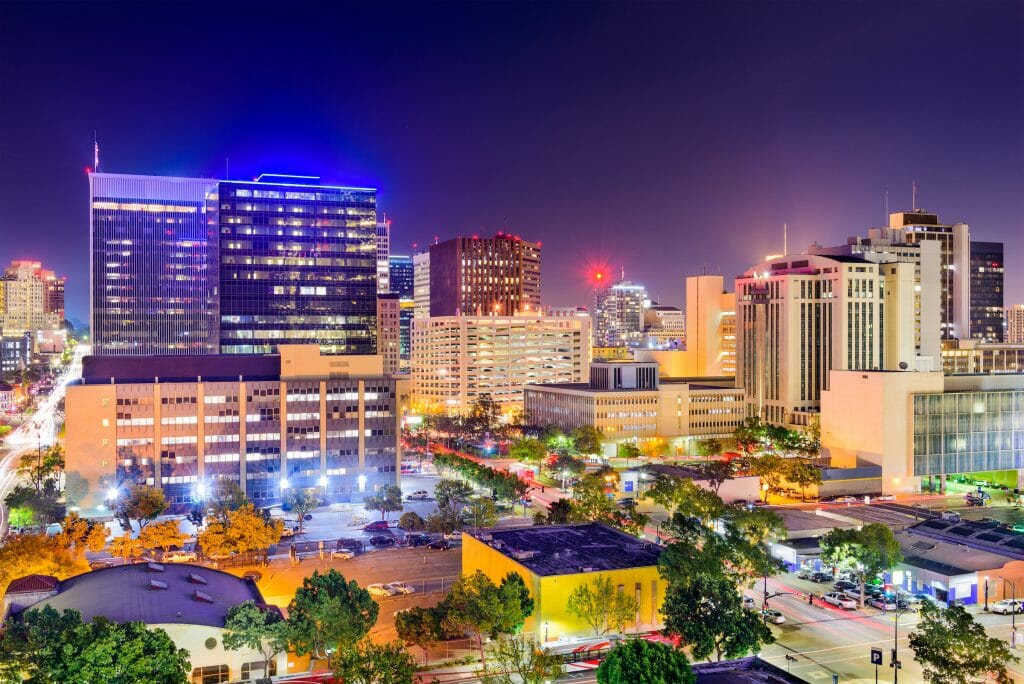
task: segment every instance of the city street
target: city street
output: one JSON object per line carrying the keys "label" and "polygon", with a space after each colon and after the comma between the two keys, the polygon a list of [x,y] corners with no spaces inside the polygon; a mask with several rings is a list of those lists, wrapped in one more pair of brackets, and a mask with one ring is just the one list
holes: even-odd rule
{"label": "city street", "polygon": [[2,501],[17,484],[17,470],[18,459],[27,452],[51,446],[55,443],[58,427],[55,415],[58,404],[63,399],[67,383],[80,377],[82,357],[89,353],[90,347],[79,344],[75,349],[71,363],[54,385],[52,392],[40,401],[32,417],[10,433],[4,441],[4,451],[0,453],[0,539],[6,534],[8,522],[7,510]]}

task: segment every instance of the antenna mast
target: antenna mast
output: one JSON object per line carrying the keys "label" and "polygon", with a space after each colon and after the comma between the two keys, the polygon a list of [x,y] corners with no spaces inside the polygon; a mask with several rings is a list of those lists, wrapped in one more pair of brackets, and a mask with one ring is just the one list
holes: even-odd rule
{"label": "antenna mast", "polygon": [[884,198],[884,212],[883,221],[882,225],[887,227],[889,219],[889,194],[887,185],[886,185],[883,192]]}
{"label": "antenna mast", "polygon": [[97,134],[94,129],[94,163],[93,168],[95,172],[99,172],[100,168],[99,167],[99,150]]}
{"label": "antenna mast", "polygon": [[783,239],[784,241],[783,256],[789,255],[788,248],[788,224],[784,222]]}
{"label": "antenna mast", "polygon": [[917,190],[916,181],[912,181],[912,210],[915,211],[917,210],[917,199],[916,201],[917,194]]}

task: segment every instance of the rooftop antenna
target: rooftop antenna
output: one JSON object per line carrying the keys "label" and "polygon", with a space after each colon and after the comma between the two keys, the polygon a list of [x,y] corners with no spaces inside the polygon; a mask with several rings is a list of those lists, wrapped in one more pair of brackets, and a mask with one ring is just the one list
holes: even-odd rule
{"label": "rooftop antenna", "polygon": [[883,188],[884,203],[884,207],[883,226],[888,225],[889,215],[889,194],[887,185]]}
{"label": "rooftop antenna", "polygon": [[917,199],[916,201],[917,194],[917,190],[916,181],[912,181],[912,210],[915,211],[917,210]]}
{"label": "rooftop antenna", "polygon": [[625,281],[624,268],[624,266],[621,266],[620,269],[621,281]]}
{"label": "rooftop antenna", "polygon": [[97,134],[94,129],[94,163],[93,168],[95,172],[99,172],[99,150]]}
{"label": "rooftop antenna", "polygon": [[784,241],[783,256],[788,255],[788,224],[784,222],[784,228],[783,235]]}
{"label": "rooftop antenna", "polygon": [[229,165],[229,159],[227,156],[225,159],[225,180],[229,180],[230,178]]}

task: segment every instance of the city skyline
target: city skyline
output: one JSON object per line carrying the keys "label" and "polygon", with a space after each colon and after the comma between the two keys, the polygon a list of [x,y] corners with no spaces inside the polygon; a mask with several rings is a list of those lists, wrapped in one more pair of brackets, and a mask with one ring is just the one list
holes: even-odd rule
{"label": "city skyline", "polygon": [[[642,284],[662,304],[681,305],[686,274],[720,272],[729,280],[782,247],[782,223],[788,224],[789,245],[838,244],[884,222],[883,188],[888,185],[890,210],[911,209],[911,183],[917,183],[918,206],[970,224],[976,241],[1003,241],[1010,256],[1020,251],[1019,218],[1024,208],[1022,113],[1021,9],[1011,3],[931,5],[927,14],[908,4],[867,5],[791,3],[766,6],[737,4],[625,9],[624,5],[416,6],[333,9],[348,22],[383,28],[339,43],[300,16],[284,17],[270,29],[260,16],[230,16],[228,7],[211,7],[205,21],[146,7],[127,14],[104,6],[66,8],[58,13],[26,5],[4,7],[0,62],[5,94],[20,105],[0,111],[0,125],[10,132],[0,171],[0,229],[7,239],[5,259],[37,259],[69,278],[67,309],[71,318],[87,319],[88,184],[82,168],[92,164],[93,131],[99,136],[102,171],[248,179],[263,172],[321,175],[327,182],[379,188],[380,209],[393,223],[392,252],[410,254],[434,239],[507,230],[544,244],[544,305],[588,304],[592,298],[584,264],[603,263]],[[194,37],[189,55],[142,37],[158,11],[168,35],[185,31]],[[1006,268],[1006,304],[1024,301],[1024,278],[1011,259]],[[247,59],[244,49],[272,37],[280,59]],[[939,49],[912,49],[908,36],[924,36]],[[216,63],[224,79],[191,78]],[[49,24],[60,44],[33,39]],[[275,80],[275,97],[263,97],[263,76]],[[438,29],[426,37],[418,29],[428,23]]]}

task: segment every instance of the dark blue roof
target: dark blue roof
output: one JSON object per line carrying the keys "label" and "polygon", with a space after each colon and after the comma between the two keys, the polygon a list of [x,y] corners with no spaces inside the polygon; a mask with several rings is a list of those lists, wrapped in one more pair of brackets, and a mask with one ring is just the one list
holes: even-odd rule
{"label": "dark blue roof", "polygon": [[238,380],[239,376],[251,380],[280,378],[280,355],[165,355],[143,356],[88,356],[83,359],[82,382],[86,384],[109,383],[151,382],[158,377],[161,382],[194,381],[200,377],[209,380]]}

